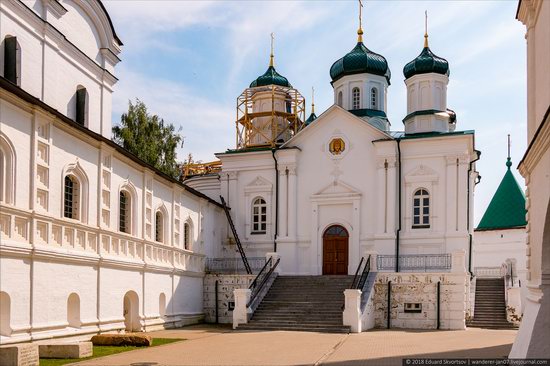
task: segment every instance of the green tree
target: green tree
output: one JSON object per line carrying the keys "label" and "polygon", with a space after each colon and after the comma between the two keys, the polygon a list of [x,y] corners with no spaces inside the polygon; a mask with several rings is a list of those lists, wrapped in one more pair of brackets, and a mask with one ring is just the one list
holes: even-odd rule
{"label": "green tree", "polygon": [[180,172],[176,151],[177,147],[183,145],[183,137],[179,134],[180,128],[177,132],[173,124],[165,123],[163,119],[156,115],[152,115],[148,113],[146,105],[137,98],[135,102],[129,101],[128,113],[122,114],[120,124],[112,128],[113,136],[113,140],[118,144],[148,163],[170,176],[178,178]]}

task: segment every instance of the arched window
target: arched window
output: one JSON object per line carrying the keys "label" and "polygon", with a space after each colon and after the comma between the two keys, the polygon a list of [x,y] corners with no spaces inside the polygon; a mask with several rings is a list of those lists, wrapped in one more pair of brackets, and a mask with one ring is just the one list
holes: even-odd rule
{"label": "arched window", "polygon": [[352,89],[352,109],[360,109],[360,89],[356,87]]}
{"label": "arched window", "polygon": [[75,98],[76,107],[75,108],[75,122],[76,122],[84,126],[88,125],[87,124],[87,116],[88,96],[86,88],[79,86],[76,91]]}
{"label": "arched window", "polygon": [[126,233],[131,233],[131,196],[129,192],[121,189],[119,196],[119,231]]}
{"label": "arched window", "polygon": [[155,217],[155,241],[159,242],[163,242],[164,236],[164,218],[162,213],[160,210],[156,212]]}
{"label": "arched window", "polygon": [[424,189],[419,189],[414,193],[413,200],[413,228],[430,228],[430,199],[428,191]]}
{"label": "arched window", "polygon": [[17,85],[20,85],[20,47],[17,41],[17,38],[13,36],[6,36],[4,40],[4,68],[3,72],[4,78]]}
{"label": "arched window", "polygon": [[341,90],[340,92],[338,92],[337,102],[338,106],[343,107],[343,94]]}
{"label": "arched window", "polygon": [[377,90],[376,88],[372,88],[371,91],[371,109],[378,109],[378,99]]}
{"label": "arched window", "polygon": [[252,210],[252,229],[251,234],[265,234],[267,227],[267,206],[266,201],[262,198],[258,198],[253,201]]}
{"label": "arched window", "polygon": [[15,156],[13,147],[5,137],[0,135],[0,202],[12,204],[14,203],[15,177]]}
{"label": "arched window", "polygon": [[189,250],[190,250],[191,246],[191,226],[189,222],[185,222],[187,223],[184,223],[184,249]]}
{"label": "arched window", "polygon": [[81,324],[80,315],[80,301],[79,296],[75,293],[71,293],[68,298],[67,303],[67,321],[70,327],[76,328],[80,328]]}
{"label": "arched window", "polygon": [[80,184],[77,178],[73,175],[66,175],[64,179],[64,217],[72,219],[79,220],[80,218]]}

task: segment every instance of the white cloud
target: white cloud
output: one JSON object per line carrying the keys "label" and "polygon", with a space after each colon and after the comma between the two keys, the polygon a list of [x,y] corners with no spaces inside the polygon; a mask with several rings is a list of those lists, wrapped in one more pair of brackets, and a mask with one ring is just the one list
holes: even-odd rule
{"label": "white cloud", "polygon": [[234,145],[234,122],[231,117],[235,114],[233,106],[220,104],[196,96],[193,92],[182,85],[169,81],[152,79],[121,67],[119,71],[120,80],[117,85],[113,100],[113,111],[117,116],[127,111],[128,100],[136,97],[146,104],[150,112],[158,115],[167,122],[172,123],[177,127],[182,126],[181,134],[185,137],[184,147],[178,153],[178,160],[184,160],[189,152],[193,153],[195,160],[214,160],[212,148],[217,148],[221,150]]}

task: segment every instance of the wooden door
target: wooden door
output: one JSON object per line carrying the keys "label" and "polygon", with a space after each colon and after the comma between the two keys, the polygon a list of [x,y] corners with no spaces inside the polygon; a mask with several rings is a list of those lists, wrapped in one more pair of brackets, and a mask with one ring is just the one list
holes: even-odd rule
{"label": "wooden door", "polygon": [[349,236],[347,230],[341,226],[336,225],[328,228],[323,235],[323,275],[348,275],[348,248]]}

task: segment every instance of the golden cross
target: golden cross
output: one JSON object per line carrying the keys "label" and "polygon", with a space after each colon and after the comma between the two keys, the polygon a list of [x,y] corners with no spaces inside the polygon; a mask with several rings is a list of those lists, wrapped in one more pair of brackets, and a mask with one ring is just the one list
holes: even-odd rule
{"label": "golden cross", "polygon": [[425,39],[424,46],[425,48],[428,47],[428,17],[427,10],[425,10],[425,33],[424,37]]}
{"label": "golden cross", "polygon": [[362,0],[358,0],[359,2],[359,28],[362,29],[362,9],[363,7]]}
{"label": "golden cross", "polygon": [[271,38],[271,47],[270,62],[270,66],[274,66],[274,34],[273,32],[270,34]]}
{"label": "golden cross", "polygon": [[314,110],[314,105],[315,107],[314,100],[314,88],[312,85],[312,114],[315,113]]}
{"label": "golden cross", "polygon": [[511,145],[510,134],[508,134],[508,157],[510,160],[510,151]]}

